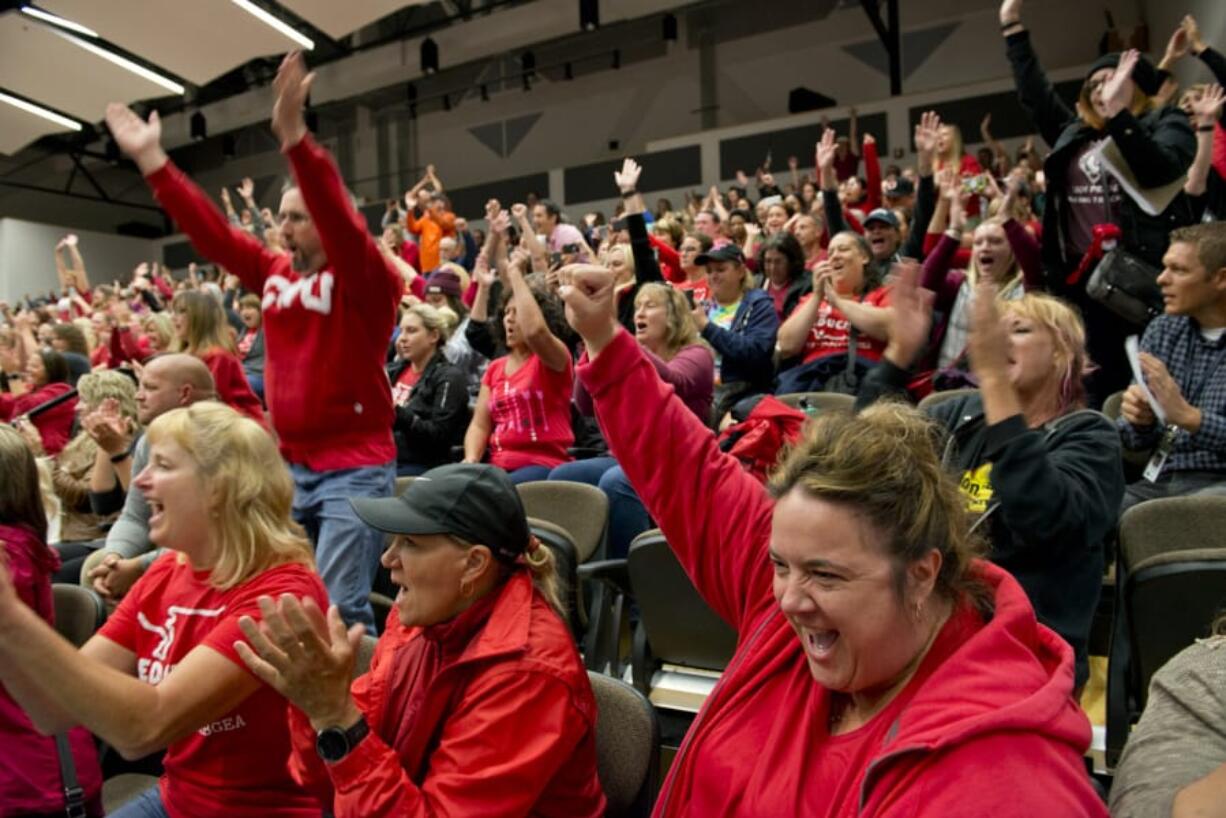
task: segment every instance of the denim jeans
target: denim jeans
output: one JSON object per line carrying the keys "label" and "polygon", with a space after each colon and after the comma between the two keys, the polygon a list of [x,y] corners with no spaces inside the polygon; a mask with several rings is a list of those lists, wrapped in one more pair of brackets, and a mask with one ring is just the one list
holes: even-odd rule
{"label": "denim jeans", "polygon": [[293,516],[305,529],[315,546],[316,566],[332,602],[337,605],[345,622],[350,625],[360,622],[366,625],[370,633],[376,633],[373,610],[368,599],[384,543],[383,533],[369,527],[357,517],[349,502],[351,497],[388,497],[394,492],[395,464],[389,463],[385,465],[318,472],[298,464],[289,464],[294,483]]}
{"label": "denim jeans", "polygon": [[158,785],[154,785],[140,794],[116,811],[108,814],[112,818],[171,818],[162,802]]}
{"label": "denim jeans", "polygon": [[548,479],[550,471],[549,467],[541,465],[527,465],[508,472],[511,482],[516,485],[527,482],[540,481]]}

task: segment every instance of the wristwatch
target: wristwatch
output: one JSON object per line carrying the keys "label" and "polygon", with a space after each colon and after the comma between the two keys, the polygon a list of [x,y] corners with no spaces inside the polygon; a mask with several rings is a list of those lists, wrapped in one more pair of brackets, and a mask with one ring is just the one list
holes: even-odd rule
{"label": "wristwatch", "polygon": [[348,728],[334,727],[329,727],[318,732],[316,740],[316,749],[319,756],[327,763],[334,763],[338,762],[350,753],[369,733],[369,727],[363,715],[355,724]]}

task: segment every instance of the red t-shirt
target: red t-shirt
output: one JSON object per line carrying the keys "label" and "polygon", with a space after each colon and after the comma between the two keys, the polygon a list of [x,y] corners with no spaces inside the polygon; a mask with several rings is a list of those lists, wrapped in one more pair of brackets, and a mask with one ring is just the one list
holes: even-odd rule
{"label": "red t-shirt", "polygon": [[[808,363],[824,356],[847,353],[851,326],[845,315],[824,300],[819,308],[818,316],[810,330],[803,349],[803,362]],[[886,342],[875,339],[862,332],[857,332],[857,356],[873,361],[879,360],[886,347]],[[890,287],[879,287],[860,299],[861,303],[876,307],[888,306]],[[797,309],[803,306],[814,296],[810,293],[802,297],[798,304]]]}
{"label": "red t-shirt", "polygon": [[686,280],[674,283],[673,286],[680,291],[693,291],[695,303],[698,304],[710,300],[709,286],[707,276],[694,281]]}
{"label": "red t-shirt", "polygon": [[512,374],[505,373],[509,356],[496,359],[488,367],[481,383],[490,389],[489,408],[494,428],[489,440],[490,463],[509,471],[530,465],[557,466],[571,459],[567,450],[574,440],[570,411],[570,400],[573,387],[573,364],[568,360],[565,370],[554,371],[545,366],[536,355],[532,356]]}
{"label": "red t-shirt", "polygon": [[785,302],[790,288],[790,283],[778,288],[768,281],[764,284],[764,289],[772,299],[775,311],[782,321]]}
{"label": "red t-shirt", "polygon": [[[287,768],[290,746],[285,699],[268,686],[262,686],[228,714],[168,746],[160,786],[162,800],[172,818],[204,816],[303,818],[319,816],[319,804],[292,781]],[[306,566],[295,564],[282,565],[265,571],[234,588],[222,592],[208,583],[208,571],[195,571],[176,552],[161,556],[126,596],[99,633],[136,655],[138,678],[156,686],[193,649],[204,644],[246,671],[245,665],[231,646],[243,637],[237,623],[241,615],[260,617],[257,600],[262,595],[278,596],[283,593],[311,597],[325,610],[329,600],[320,578]]]}
{"label": "red t-shirt", "polygon": [[412,365],[408,365],[399,376],[392,389],[393,404],[398,407],[406,406],[411,396],[413,388],[420,379],[421,373],[413,369]]}

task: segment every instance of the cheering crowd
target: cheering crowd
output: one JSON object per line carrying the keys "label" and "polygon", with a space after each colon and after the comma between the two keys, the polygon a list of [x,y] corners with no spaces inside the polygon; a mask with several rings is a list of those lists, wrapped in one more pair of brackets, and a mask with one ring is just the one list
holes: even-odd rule
{"label": "cheering crowd", "polygon": [[[659,527],[704,600],[738,632],[737,651],[669,769],[654,815],[1107,815],[1108,805],[1084,769],[1092,729],[1076,698],[1089,677],[1089,636],[1123,511],[1154,498],[1226,492],[1226,135],[1222,131],[1226,61],[1187,16],[1156,66],[1134,51],[1105,54],[1091,66],[1073,107],[1057,95],[1038,60],[1018,0],[1004,0],[999,13],[1006,57],[1036,136],[1011,156],[982,121],[983,149],[970,156],[958,129],[926,111],[914,127],[915,166],[882,166],[872,134],[823,129],[810,177],[792,157],[787,175],[738,173],[735,184],[650,207],[638,186],[654,169],[627,158],[610,180],[621,200],[614,213],[567,214],[549,200],[486,204],[483,214],[455,214],[435,166],[387,210],[375,237],[303,118],[313,76],[295,52],[280,65],[271,124],[293,176],[275,211],[258,205],[249,179],[214,203],[165,153],[159,119],[111,104],[105,121],[162,206],[210,265],[177,274],[154,262],[108,284],[92,284],[88,246],[69,234],[53,250],[59,284],[49,296],[0,306],[0,716],[0,816],[64,815],[58,753],[73,755],[88,815],[102,815],[97,744],[132,759],[164,751],[160,783],[112,814],[142,816],[604,815],[592,688],[564,614],[552,552],[531,534],[516,484],[548,480],[597,485],[609,499],[607,557],[624,557],[636,535]],[[1226,800],[1226,703],[1178,688],[1187,674],[1226,678],[1221,652],[1193,647],[1166,697],[1156,691],[1116,774],[1109,805],[1114,816],[1214,814]],[[78,651],[52,629],[51,581],[86,584],[112,609],[103,627]],[[1188,750],[1177,699],[1218,729]],[[1169,72],[1179,59],[1198,59],[1209,82],[1180,89]],[[389,620],[377,623],[368,595],[382,581],[398,592]],[[352,678],[362,633],[381,634],[368,672]],[[823,412],[797,393],[843,393],[852,410]],[[395,497],[396,478],[417,477]]]}

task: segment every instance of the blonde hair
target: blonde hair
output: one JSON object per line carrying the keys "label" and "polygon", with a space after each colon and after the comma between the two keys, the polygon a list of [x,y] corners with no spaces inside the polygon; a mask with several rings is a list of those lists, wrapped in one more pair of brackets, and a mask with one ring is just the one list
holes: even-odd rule
{"label": "blonde hair", "polygon": [[[1094,109],[1091,97],[1091,87],[1089,77],[1083,84],[1076,102],[1076,111],[1080,119],[1091,128],[1098,131],[1105,131],[1107,126],[1106,120],[1097,113]],[[1138,87],[1134,87],[1134,93],[1127,109],[1135,116],[1139,116],[1149,111],[1153,106],[1152,100]]]}
{"label": "blonde hair", "polygon": [[685,233],[684,224],[673,215],[669,214],[656,220],[653,226],[653,231],[658,235],[668,235],[673,241],[673,246],[678,249],[685,237]]}
{"label": "blonde hair", "polygon": [[906,568],[935,548],[943,558],[934,591],[955,602],[968,597],[981,605],[987,597],[982,585],[971,572],[971,561],[983,552],[982,544],[970,535],[965,503],[957,484],[941,463],[935,443],[940,430],[914,406],[882,401],[857,414],[846,412],[823,413],[807,423],[801,439],[790,449],[767,485],[776,500],[796,490],[807,496],[849,508],[883,536],[882,547],[894,566],[895,592],[901,597],[905,590]]}
{"label": "blonde hair", "polygon": [[665,339],[665,343],[670,359],[682,349],[691,345],[703,343],[693,319],[688,303],[682,292],[670,286],[656,282],[641,285],[635,297],[635,305],[636,310],[643,301],[650,298],[662,302],[666,310],[667,333]]}
{"label": "blonde hair", "polygon": [[91,352],[97,345],[97,337],[92,320],[87,317],[79,317],[72,320],[72,323],[80,329],[86,340],[86,343]]}
{"label": "blonde hair", "polygon": [[417,303],[405,310],[401,320],[410,315],[416,316],[427,331],[433,331],[438,333],[439,339],[436,346],[441,347],[446,344],[455,325],[447,320],[446,316],[437,308],[425,303]]}
{"label": "blonde hair", "polygon": [[136,400],[137,387],[131,378],[121,372],[113,370],[100,370],[85,374],[78,381],[77,387],[80,400],[89,407],[96,408],[106,399],[113,399],[117,402],[119,411],[122,416],[135,422],[138,415]]}
{"label": "blonde hair", "polygon": [[1044,327],[1051,335],[1062,364],[1057,364],[1060,377],[1058,399],[1058,409],[1060,414],[1083,407],[1086,401],[1083,377],[1090,365],[1086,348],[1086,332],[1081,316],[1073,306],[1057,297],[1040,293],[1027,293],[1020,299],[1000,303],[1002,316],[1017,315]]}
{"label": "blonde hair", "polygon": [[948,129],[951,135],[948,155],[938,155],[934,157],[934,170],[940,170],[946,167],[951,167],[956,171],[960,171],[962,159],[965,150],[963,136],[959,126],[952,123],[943,123],[940,128]]}
{"label": "blonde hair", "polygon": [[146,315],[142,320],[142,327],[147,335],[155,335],[158,340],[158,349],[162,351],[169,351],[173,345],[175,334],[171,320],[167,312],[158,312]]}
{"label": "blonde hair", "polygon": [[561,580],[558,575],[555,556],[549,547],[538,541],[535,549],[524,552],[521,560],[530,573],[536,589],[565,621],[567,617],[566,607],[562,600]]}
{"label": "blonde hair", "polygon": [[170,439],[187,452],[203,481],[212,514],[212,525],[219,552],[208,581],[220,590],[230,589],[275,566],[294,563],[312,568],[314,564],[311,547],[302,528],[291,518],[293,482],[272,438],[259,424],[220,402],[204,401],[163,413],[149,426],[148,437],[152,446]]}
{"label": "blonde hair", "polygon": [[236,349],[227,319],[220,302],[214,297],[206,292],[188,290],[179,293],[172,299],[172,310],[185,312],[187,318],[186,337],[180,340],[180,351],[198,356],[210,350],[219,348],[227,352],[236,353]]}

